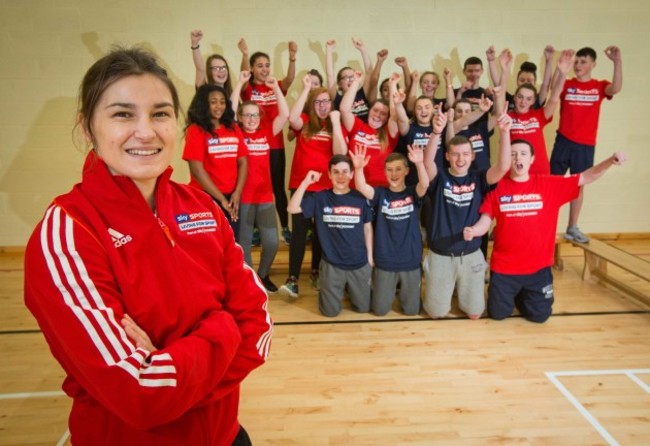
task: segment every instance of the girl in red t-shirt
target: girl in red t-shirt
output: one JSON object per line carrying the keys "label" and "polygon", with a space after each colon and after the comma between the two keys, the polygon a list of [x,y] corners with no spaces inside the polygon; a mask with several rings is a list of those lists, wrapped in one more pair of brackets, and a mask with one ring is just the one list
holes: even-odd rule
{"label": "girl in red t-shirt", "polygon": [[247,151],[241,131],[235,122],[230,99],[223,88],[212,84],[205,84],[198,89],[189,107],[185,132],[185,145],[182,158],[188,162],[191,176],[190,184],[205,191],[218,203],[228,218],[237,239],[238,236],[238,221],[240,198],[247,174]]}
{"label": "girl in red t-shirt", "polygon": [[370,159],[364,170],[367,183],[372,186],[389,186],[384,171],[384,163],[386,158],[395,148],[398,135],[398,126],[395,118],[390,116],[390,106],[383,100],[377,100],[370,108],[367,125],[352,113],[352,104],[354,100],[354,93],[361,83],[361,73],[355,73],[353,83],[341,100],[340,109],[342,125],[348,133],[348,147],[353,152],[356,146],[361,145],[365,146]]}
{"label": "girl in red t-shirt", "polygon": [[274,78],[268,76],[266,83],[277,95],[277,113],[271,125],[261,119],[261,111],[259,105],[251,101],[244,101],[239,107],[237,103],[241,88],[250,78],[250,72],[243,71],[232,95],[233,108],[238,117],[248,152],[248,175],[242,193],[240,211],[239,242],[244,252],[246,262],[253,267],[251,252],[253,241],[254,228],[258,228],[261,245],[261,253],[258,272],[264,286],[269,293],[277,292],[277,288],[268,275],[278,249],[278,235],[271,177],[270,160],[270,142],[274,136],[280,133],[289,116],[289,107],[280,89],[278,81]]}
{"label": "girl in red t-shirt", "polygon": [[[251,75],[248,82],[243,85],[241,96],[242,100],[250,100],[258,104],[262,111],[261,120],[271,125],[278,112],[277,103],[277,94],[266,83],[267,78],[271,75],[271,64],[269,55],[262,52],[255,52],[249,58],[247,45],[244,39],[240,39],[239,48],[242,54],[242,71],[250,71]],[[270,145],[271,150],[270,154],[271,176],[276,209],[282,228],[282,236],[284,244],[290,244],[291,236],[288,226],[287,200],[285,186],[285,171],[286,161],[283,132],[281,132],[271,138]],[[286,94],[295,77],[295,65],[297,49],[297,44],[290,40],[288,44],[289,60],[286,76],[278,81],[282,95]]]}
{"label": "girl in red t-shirt", "polygon": [[[340,129],[339,113],[332,110],[332,101],[326,88],[312,88],[311,77],[308,73],[303,79],[303,89],[291,110],[289,119],[291,128],[296,133],[296,145],[293,157],[289,185],[290,190],[295,191],[309,170],[325,173],[328,171],[328,163],[334,153],[345,153],[345,145]],[[289,276],[285,284],[280,287],[280,292],[293,298],[298,298],[298,280],[304,256],[307,231],[311,222],[300,213],[292,215],[292,240],[289,253]],[[312,262],[311,283],[316,290],[319,286],[318,273],[321,255],[317,234],[312,237]],[[307,194],[330,188],[332,183],[326,179],[310,185]],[[327,178],[326,174],[321,176]]]}

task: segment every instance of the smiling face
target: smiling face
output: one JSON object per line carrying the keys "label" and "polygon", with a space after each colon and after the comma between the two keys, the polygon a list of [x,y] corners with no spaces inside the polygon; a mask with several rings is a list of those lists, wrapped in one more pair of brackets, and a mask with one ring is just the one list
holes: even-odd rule
{"label": "smiling face", "polygon": [[211,119],[217,128],[219,126],[219,122],[224,113],[226,109],[227,105],[226,99],[223,93],[219,91],[214,91],[209,93],[208,99]]}
{"label": "smiling face", "polygon": [[534,160],[534,156],[531,152],[531,147],[525,143],[514,143],[511,147],[511,164],[510,177],[516,181],[526,181],[529,177],[529,170]]}
{"label": "smiling face", "polygon": [[531,90],[530,88],[520,87],[515,94],[514,99],[515,107],[515,111],[520,114],[526,113],[530,110],[533,105],[535,101],[535,91]]}
{"label": "smiling face", "polygon": [[314,111],[320,120],[326,120],[332,108],[332,102],[328,93],[324,91],[316,96],[313,102]]}
{"label": "smiling face", "polygon": [[267,57],[263,56],[259,56],[254,61],[250,68],[252,76],[257,83],[261,84],[265,83],[270,73],[271,67],[270,61]]}
{"label": "smiling face", "polygon": [[[175,145],[177,130],[172,95],[169,89],[160,79],[151,74],[125,76],[106,88],[96,105],[92,119],[86,131],[86,137],[106,164],[113,175],[121,175],[131,178],[146,198],[153,193],[157,179],[170,163]],[[82,121],[82,129],[86,127]]]}
{"label": "smiling face", "polygon": [[461,143],[463,144],[450,145],[445,155],[446,159],[450,164],[450,173],[454,176],[465,176],[469,169],[474,158],[474,152],[470,143]]}
{"label": "smiling face", "polygon": [[405,161],[399,160],[392,161],[386,161],[384,169],[389,186],[391,191],[402,191],[405,186],[405,179],[409,171],[408,165]]}
{"label": "smiling face", "polygon": [[431,100],[427,98],[417,99],[415,105],[415,117],[418,124],[422,126],[426,126],[430,125],[434,114],[434,108],[433,104]]}
{"label": "smiling face", "polygon": [[368,120],[368,125],[374,129],[378,129],[382,127],[387,123],[389,115],[389,107],[384,104],[380,102],[376,102],[369,111]]}
{"label": "smiling face", "polygon": [[259,126],[260,122],[260,111],[258,106],[254,104],[247,104],[242,106],[239,112],[239,116],[242,127],[245,132],[251,133],[256,131]]}
{"label": "smiling face", "polygon": [[432,98],[435,96],[435,93],[439,85],[439,81],[437,77],[432,73],[424,74],[420,80],[420,86],[422,91],[422,95]]}
{"label": "smiling face", "polygon": [[354,79],[354,71],[350,68],[344,68],[339,72],[338,76],[337,81],[339,89],[344,93],[348,90]]}
{"label": "smiling face", "polygon": [[334,192],[338,194],[348,193],[350,190],[349,184],[353,177],[353,172],[350,165],[346,162],[340,162],[333,165],[329,168],[328,175],[332,183],[332,187]]}
{"label": "smiling face", "polygon": [[471,104],[468,102],[458,102],[454,107],[454,120],[457,120],[471,112]]}
{"label": "smiling face", "polygon": [[209,70],[208,74],[212,79],[215,84],[223,87],[226,83],[228,79],[228,67],[225,60],[214,56],[210,58],[208,65]]}

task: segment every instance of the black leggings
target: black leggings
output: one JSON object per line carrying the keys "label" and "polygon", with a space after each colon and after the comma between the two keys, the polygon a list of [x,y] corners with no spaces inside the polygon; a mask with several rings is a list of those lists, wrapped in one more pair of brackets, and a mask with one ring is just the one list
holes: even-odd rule
{"label": "black leggings", "polygon": [[272,149],[270,152],[270,160],[271,178],[276,210],[277,214],[278,214],[281,226],[283,228],[288,226],[288,213],[287,208],[288,202],[285,187],[285,170],[286,166],[285,151],[284,149]]}
{"label": "black leggings", "polygon": [[232,446],[252,446],[252,443],[249,436],[243,426],[240,426],[240,429],[237,435],[232,444]]}
{"label": "black leggings", "polygon": [[[307,231],[309,229],[312,219],[305,218],[303,213],[292,214],[292,236],[291,243],[289,247],[289,276],[299,277],[305,252]],[[311,269],[318,271],[320,263],[322,252],[321,246],[318,240],[316,229],[316,225],[312,223],[312,254]],[[311,192],[306,192],[305,196],[311,194]]]}

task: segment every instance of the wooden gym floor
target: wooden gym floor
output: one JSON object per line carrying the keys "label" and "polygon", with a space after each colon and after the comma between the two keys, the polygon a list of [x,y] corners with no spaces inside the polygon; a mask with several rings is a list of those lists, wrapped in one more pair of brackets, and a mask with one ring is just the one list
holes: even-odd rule
{"label": "wooden gym floor", "polygon": [[[346,310],[336,319],[324,318],[318,312],[316,292],[310,288],[306,271],[300,281],[301,298],[290,302],[278,294],[270,296],[270,307],[276,327],[270,360],[243,383],[240,419],[257,445],[650,445],[650,307],[591,280],[582,282],[582,251],[568,244],[560,245],[565,270],[555,272],[555,313],[546,324],[535,325],[516,316],[500,322],[483,319],[474,322],[455,314],[436,322],[421,316],[406,317],[395,311],[382,318]],[[52,357],[37,326],[22,304],[23,273],[22,252],[0,253],[0,423],[0,445],[42,445],[69,444],[66,429],[70,400],[60,392],[63,373]],[[650,261],[650,238],[613,240],[616,247]],[[286,278],[288,250],[280,250],[271,276],[279,286]],[[650,295],[650,286],[634,276],[613,270],[618,278]]]}

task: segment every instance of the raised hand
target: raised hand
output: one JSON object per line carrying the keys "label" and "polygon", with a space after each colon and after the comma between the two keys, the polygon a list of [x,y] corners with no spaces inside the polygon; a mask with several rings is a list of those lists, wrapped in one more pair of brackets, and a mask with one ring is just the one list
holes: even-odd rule
{"label": "raised hand", "polygon": [[575,50],[567,49],[562,51],[559,58],[557,63],[557,67],[562,73],[566,75],[572,67],[574,61],[575,55]]}
{"label": "raised hand", "polygon": [[555,50],[553,46],[549,44],[544,49],[544,54],[545,58],[547,61],[552,60],[553,56],[554,56]]}
{"label": "raised hand", "polygon": [[238,81],[243,84],[249,81],[251,76],[251,72],[249,71],[241,71],[239,75]]}
{"label": "raised hand", "polygon": [[304,183],[308,186],[317,182],[320,180],[322,173],[316,171],[310,170],[307,174],[303,182]]}
{"label": "raised hand", "polygon": [[368,163],[370,159],[370,156],[367,156],[367,149],[365,145],[360,143],[355,143],[354,150],[349,153],[349,155],[352,161],[354,169],[366,168],[365,167]]}
{"label": "raised hand", "polygon": [[365,50],[365,46],[364,42],[360,39],[356,39],[353,37],[352,36],[352,41],[355,48],[361,51]]}
{"label": "raised hand", "polygon": [[293,41],[289,41],[288,43],[288,47],[289,55],[291,59],[294,59],[298,50],[298,48],[297,43]]}
{"label": "raised hand", "polygon": [[190,35],[191,39],[191,44],[194,48],[195,47],[199,44],[203,36],[203,32],[199,29],[194,29],[196,30],[191,31]]}
{"label": "raised hand", "polygon": [[241,38],[238,42],[237,46],[241,53],[245,55],[248,55],[248,48],[246,40],[243,38]]}
{"label": "raised hand", "polygon": [[621,53],[619,47],[615,46],[609,46],[605,49],[605,53],[610,60],[615,61],[620,61],[621,59]]}
{"label": "raised hand", "polygon": [[614,165],[622,165],[627,159],[626,153],[622,151],[618,151],[613,154],[613,161]]}
{"label": "raised hand", "polygon": [[480,99],[478,102],[479,109],[484,112],[488,112],[492,106],[493,105],[493,101],[488,97],[483,94],[482,94]]}
{"label": "raised hand", "polygon": [[424,159],[424,153],[425,145],[413,144],[415,145],[407,145],[408,153],[408,159],[415,164],[422,163]]}
{"label": "raised hand", "polygon": [[497,118],[497,122],[500,130],[503,132],[509,132],[512,125],[512,119],[508,114],[504,113]]}
{"label": "raised hand", "polygon": [[494,61],[496,58],[496,51],[494,45],[491,45],[487,48],[486,53],[486,59],[489,61]]}
{"label": "raised hand", "polygon": [[377,60],[384,62],[388,55],[388,53],[389,53],[387,49],[382,49],[377,52]]}
{"label": "raised hand", "polygon": [[403,56],[398,56],[400,57],[396,57],[394,61],[397,66],[404,67],[408,65],[408,63],[407,58]]}
{"label": "raised hand", "polygon": [[434,114],[433,123],[432,121],[433,128],[433,132],[437,134],[441,134],[445,128],[449,118],[453,119],[453,109],[450,109],[447,113],[440,111]]}

